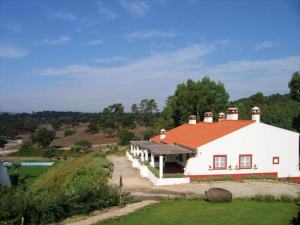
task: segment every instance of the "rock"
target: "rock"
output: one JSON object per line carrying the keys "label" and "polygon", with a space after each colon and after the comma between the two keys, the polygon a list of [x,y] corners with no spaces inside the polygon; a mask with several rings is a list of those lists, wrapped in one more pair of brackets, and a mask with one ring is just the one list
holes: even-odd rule
{"label": "rock", "polygon": [[205,191],[205,200],[212,202],[230,202],[232,199],[232,193],[229,191],[225,189],[221,188],[211,188],[207,191]]}

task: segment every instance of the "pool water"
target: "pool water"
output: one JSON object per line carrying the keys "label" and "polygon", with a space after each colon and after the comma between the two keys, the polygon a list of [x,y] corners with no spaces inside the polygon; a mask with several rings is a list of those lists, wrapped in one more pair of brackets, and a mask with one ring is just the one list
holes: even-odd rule
{"label": "pool water", "polygon": [[[20,162],[20,165],[23,166],[51,166],[55,163],[53,162]],[[12,163],[10,162],[3,162],[2,165],[8,167],[6,166],[11,166]]]}

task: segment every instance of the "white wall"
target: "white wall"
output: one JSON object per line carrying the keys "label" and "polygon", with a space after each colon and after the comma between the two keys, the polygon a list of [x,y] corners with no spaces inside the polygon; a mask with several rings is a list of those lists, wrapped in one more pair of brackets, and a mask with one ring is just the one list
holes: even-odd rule
{"label": "white wall", "polygon": [[[278,177],[300,177],[299,165],[299,133],[293,132],[265,124],[257,122],[229,134],[205,145],[199,147],[197,156],[188,160],[185,172],[186,175],[203,175],[226,174],[260,173],[273,172],[278,172]],[[239,165],[239,154],[252,154],[252,165],[256,164],[258,169],[245,169],[235,170],[234,167]],[[213,155],[227,155],[227,170],[209,170],[209,165],[213,166]],[[275,155],[280,157],[280,163],[277,165],[272,163],[272,159]],[[233,170],[228,169],[228,165],[232,165]]]}

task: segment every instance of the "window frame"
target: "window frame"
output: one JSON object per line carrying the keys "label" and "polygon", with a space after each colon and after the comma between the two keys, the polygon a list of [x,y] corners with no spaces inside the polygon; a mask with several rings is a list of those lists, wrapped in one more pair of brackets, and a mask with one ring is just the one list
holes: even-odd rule
{"label": "window frame", "polygon": [[[280,157],[278,156],[274,156],[272,159],[272,164],[275,165],[279,164],[280,162]],[[276,158],[278,162],[277,163],[275,162]]]}
{"label": "window frame", "polygon": [[[213,155],[213,170],[226,170],[227,168],[227,155]],[[224,167],[216,167],[215,164],[217,156],[218,157],[224,157],[225,159]]]}
{"label": "window frame", "polygon": [[[252,154],[240,154],[239,157],[239,169],[252,169],[253,165],[253,159],[251,158],[253,158]],[[250,157],[250,166],[247,167],[241,166],[241,158],[243,157]]]}

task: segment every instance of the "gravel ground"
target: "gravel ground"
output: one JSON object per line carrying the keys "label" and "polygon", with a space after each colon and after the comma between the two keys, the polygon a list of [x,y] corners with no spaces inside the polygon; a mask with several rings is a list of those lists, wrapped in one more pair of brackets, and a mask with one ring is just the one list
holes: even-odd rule
{"label": "gravel ground", "polygon": [[279,197],[282,194],[287,194],[295,196],[295,197],[300,196],[300,184],[295,184],[272,181],[240,181],[212,182],[194,183],[166,186],[155,186],[147,179],[140,176],[138,169],[132,168],[131,163],[125,156],[110,156],[109,158],[114,164],[114,170],[112,179],[110,181],[111,184],[118,184],[120,174],[123,177],[124,189],[128,191],[133,195],[146,199],[153,197],[161,197],[178,195],[197,194],[204,194],[205,191],[212,187],[219,187],[227,189],[232,192],[235,197],[250,197],[256,194],[271,194]]}

